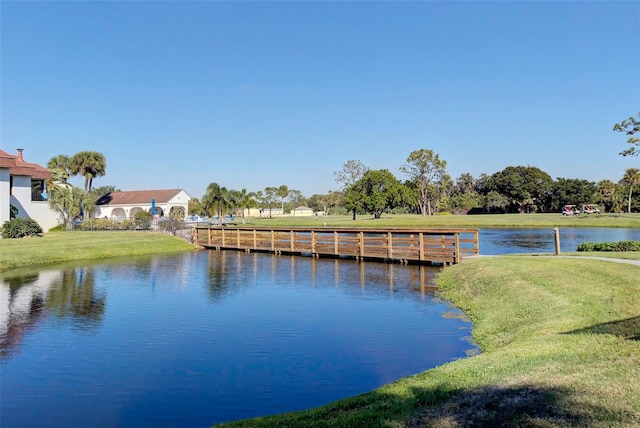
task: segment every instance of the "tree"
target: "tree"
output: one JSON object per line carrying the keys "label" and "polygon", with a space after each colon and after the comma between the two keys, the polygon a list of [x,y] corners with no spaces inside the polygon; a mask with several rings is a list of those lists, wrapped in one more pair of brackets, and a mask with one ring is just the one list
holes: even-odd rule
{"label": "tree", "polygon": [[119,192],[120,190],[121,189],[117,189],[115,186],[109,185],[104,185],[106,186],[101,186],[93,189],[91,192],[95,193],[98,197],[99,198],[112,192]]}
{"label": "tree", "polygon": [[[341,189],[345,194],[346,198],[346,190],[355,184],[359,180],[360,180],[369,169],[360,160],[350,160],[343,164],[342,169],[334,172],[334,177],[337,183],[342,185]],[[356,218],[356,212],[358,204],[355,201],[345,200],[345,207],[348,206],[354,207],[349,211],[352,211],[352,217],[354,221]]]}
{"label": "tree", "polygon": [[245,209],[249,210],[251,208],[257,207],[258,204],[256,200],[256,196],[257,196],[255,192],[249,192],[244,188],[237,193],[237,202],[238,206],[242,209],[242,224],[246,224],[245,215]]}
{"label": "tree", "polygon": [[420,149],[410,153],[404,165],[400,166],[400,170],[409,176],[409,179],[415,183],[419,194],[419,198],[418,205],[422,216],[433,214],[432,208],[434,195],[433,190],[430,186],[441,178],[446,172],[446,161],[440,159],[438,155],[431,150],[425,149]]}
{"label": "tree", "polygon": [[315,194],[310,197],[308,202],[310,206],[315,211],[322,211],[326,217],[329,215],[330,208],[338,207],[342,202],[342,198],[343,196],[341,192],[330,191],[326,194]]}
{"label": "tree", "polygon": [[597,188],[596,183],[587,180],[579,179],[568,179],[558,177],[553,186],[549,209],[558,212],[562,210],[562,206],[569,204],[590,204],[595,202],[597,193]]}
{"label": "tree", "polygon": [[82,190],[70,185],[61,185],[56,187],[56,191],[52,193],[49,202],[50,207],[61,214],[63,218],[65,226],[68,230],[72,225],[71,220],[80,216],[83,194]]}
{"label": "tree", "polygon": [[72,175],[81,175],[85,178],[84,191],[87,192],[91,190],[92,186],[92,182],[94,178],[106,175],[106,160],[102,153],[90,151],[82,151],[71,157],[69,161],[69,169]]}
{"label": "tree", "polygon": [[288,197],[290,192],[287,186],[286,185],[282,185],[277,188],[276,192],[277,196],[279,196],[281,200],[282,212],[283,215],[284,213],[284,199]]}
{"label": "tree", "polygon": [[640,184],[640,169],[636,168],[630,168],[625,171],[622,181],[630,186],[629,188],[628,201],[628,213],[631,213],[631,205],[633,189],[634,185]]}
{"label": "tree", "polygon": [[552,191],[553,181],[551,177],[545,172],[536,167],[522,166],[510,166],[501,171],[496,173],[489,177],[483,184],[483,190],[486,194],[491,191],[495,191],[508,198],[512,207],[517,209],[519,213],[524,213],[527,206],[533,205],[535,210],[541,210]]}
{"label": "tree", "polygon": [[407,190],[403,184],[390,172],[385,169],[380,170],[368,170],[363,177],[348,189],[345,195],[345,200],[353,201],[358,207],[371,214],[376,218],[380,218],[383,212],[388,209],[392,209],[404,203],[407,196]]}
{"label": "tree", "polygon": [[291,205],[292,209],[298,207],[298,206],[302,206],[307,204],[307,200],[304,196],[301,191],[294,189],[289,189],[288,200],[288,201]]}
{"label": "tree", "polygon": [[269,210],[269,218],[273,217],[272,216],[272,211],[271,211],[275,204],[277,200],[278,194],[278,188],[271,186],[265,188],[263,194],[262,192],[262,197],[261,201]]}
{"label": "tree", "polygon": [[[633,136],[637,133],[640,133],[640,113],[638,113],[638,118],[631,117],[619,123],[614,125],[613,130],[617,132],[623,132],[629,135],[628,143],[636,146],[640,146],[640,138]],[[640,150],[635,147],[631,147],[619,153],[620,155],[625,156],[637,156],[640,154]]]}
{"label": "tree", "polygon": [[60,154],[60,155],[53,157],[48,161],[47,165],[47,169],[51,172],[52,176],[51,181],[54,184],[62,184],[67,183],[70,176],[72,175],[70,169],[70,160],[68,156]]}
{"label": "tree", "polygon": [[218,224],[222,225],[224,215],[226,210],[230,209],[234,205],[235,201],[231,192],[225,187],[220,186],[219,184],[214,182],[209,184],[201,201],[202,206],[206,213],[211,216],[216,215]]}
{"label": "tree", "polygon": [[202,215],[204,214],[204,210],[198,198],[192,197],[188,202],[188,215]]}

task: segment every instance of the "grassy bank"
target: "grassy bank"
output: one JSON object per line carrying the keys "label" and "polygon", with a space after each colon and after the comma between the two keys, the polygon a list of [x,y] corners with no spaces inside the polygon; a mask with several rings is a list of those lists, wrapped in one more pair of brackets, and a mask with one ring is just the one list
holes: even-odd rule
{"label": "grassy bank", "polygon": [[85,260],[124,256],[130,256],[188,250],[194,248],[191,244],[175,236],[158,233],[126,231],[110,232],[111,231],[91,232],[74,231],[75,232],[49,233],[37,238],[7,239],[0,239],[0,271],[26,266],[34,266],[78,260]]}
{"label": "grassy bank", "polygon": [[416,215],[401,214],[395,215],[384,215],[378,220],[369,215],[361,215],[354,221],[351,216],[305,217],[275,217],[271,219],[255,217],[245,220],[247,225],[264,226],[308,226],[319,227],[325,225],[343,227],[471,227],[475,228],[488,227],[521,227],[542,228],[565,227],[602,227],[625,228],[640,228],[640,214],[597,214],[565,217],[560,214],[502,214],[480,215],[441,215],[424,217]]}
{"label": "grassy bank", "polygon": [[474,322],[474,337],[483,351],[480,355],[455,361],[417,375],[405,378],[371,392],[312,410],[230,423],[224,427],[310,427],[368,427],[549,426],[640,426],[640,267],[605,261],[575,259],[524,257],[493,257],[476,259],[445,269],[437,280],[444,296],[466,312]]}

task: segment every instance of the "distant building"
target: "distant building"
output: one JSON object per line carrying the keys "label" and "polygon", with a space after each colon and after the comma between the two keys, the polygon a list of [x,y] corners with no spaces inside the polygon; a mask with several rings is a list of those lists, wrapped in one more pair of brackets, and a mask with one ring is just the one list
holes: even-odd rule
{"label": "distant building", "polygon": [[305,206],[301,206],[296,208],[292,209],[291,214],[292,216],[299,217],[304,217],[313,216],[315,215],[314,210],[310,208]]}
{"label": "distant building", "polygon": [[18,210],[17,217],[31,218],[37,222],[45,232],[63,222],[59,213],[49,207],[46,183],[51,179],[51,172],[38,164],[25,162],[23,158],[23,149],[18,149],[18,155],[12,155],[0,150],[0,224],[10,220],[10,206],[12,205]]}
{"label": "distant building", "polygon": [[159,190],[119,191],[106,194],[97,201],[97,208],[95,216],[99,218],[104,217],[111,219],[133,219],[136,213],[142,211],[146,211],[151,213],[153,204],[155,204],[156,214],[160,217],[172,215],[176,215],[185,220],[188,213],[188,203],[191,198],[186,191],[179,189],[161,189]]}

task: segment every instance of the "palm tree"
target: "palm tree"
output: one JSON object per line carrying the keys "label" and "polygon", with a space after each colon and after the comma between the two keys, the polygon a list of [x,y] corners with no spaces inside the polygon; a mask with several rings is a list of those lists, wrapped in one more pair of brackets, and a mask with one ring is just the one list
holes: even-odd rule
{"label": "palm tree", "polygon": [[70,170],[69,165],[70,160],[68,156],[61,154],[50,159],[47,164],[47,168],[52,174],[52,178],[51,180],[53,184],[62,183],[67,183],[68,179],[71,174]]}
{"label": "palm tree", "polygon": [[626,170],[622,180],[625,183],[630,185],[629,191],[628,202],[628,213],[631,213],[631,204],[633,189],[634,185],[640,184],[640,169],[636,168],[630,168]]}
{"label": "palm tree", "polygon": [[244,187],[241,191],[237,192],[236,198],[238,207],[242,209],[242,224],[245,224],[245,209],[248,209],[259,206],[256,200],[256,196],[257,196],[255,192],[248,192]]}
{"label": "palm tree", "polygon": [[72,175],[81,175],[85,177],[84,191],[89,192],[92,187],[92,179],[98,177],[106,175],[106,159],[100,152],[82,151],[71,157],[69,161],[69,169]]}
{"label": "palm tree", "polygon": [[605,211],[609,212],[614,211],[614,196],[616,193],[616,189],[617,185],[611,181],[606,179],[598,182],[596,188],[597,193],[599,202],[604,203]]}
{"label": "palm tree", "polygon": [[57,211],[62,215],[66,228],[70,228],[71,224],[70,220],[79,216],[81,211],[83,192],[78,188],[68,185],[58,185],[49,199],[49,204],[53,210]]}
{"label": "palm tree", "polygon": [[287,185],[281,185],[281,186],[277,188],[276,194],[281,198],[282,208],[282,214],[284,214],[284,199],[288,196],[290,192]]}
{"label": "palm tree", "polygon": [[207,214],[212,215],[215,213],[217,216],[217,221],[219,225],[222,225],[223,217],[225,210],[232,208],[235,202],[235,199],[230,191],[216,183],[210,183],[207,188],[201,203]]}

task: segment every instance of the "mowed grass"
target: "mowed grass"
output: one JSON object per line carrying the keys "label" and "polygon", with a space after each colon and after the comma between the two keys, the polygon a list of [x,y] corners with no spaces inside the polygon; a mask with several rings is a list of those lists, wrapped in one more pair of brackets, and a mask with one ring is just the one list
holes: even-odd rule
{"label": "mowed grass", "polygon": [[477,258],[445,269],[439,276],[437,282],[443,296],[465,311],[474,323],[473,336],[483,352],[479,355],[458,360],[395,382],[365,394],[306,411],[233,422],[219,426],[226,427],[457,427],[465,426],[594,427],[638,427],[640,421],[640,267],[613,262],[573,258],[507,257]]}
{"label": "mowed grass", "polygon": [[451,215],[421,216],[413,214],[383,214],[381,218],[375,219],[369,215],[358,215],[355,221],[348,215],[320,217],[275,217],[270,219],[266,217],[245,218],[246,226],[264,226],[268,227],[289,226],[323,227],[324,225],[334,227],[469,227],[473,228],[492,227],[533,228],[550,227],[601,227],[624,228],[640,228],[640,214],[597,214],[574,216],[563,216],[559,214],[494,214],[472,215]]}
{"label": "mowed grass", "polygon": [[42,265],[69,261],[98,259],[112,257],[142,255],[178,251],[182,251],[194,249],[193,245],[175,236],[158,233],[130,231],[104,231],[96,232],[74,231],[72,232],[48,233],[41,237],[14,239],[0,239],[0,271],[21,267]]}

